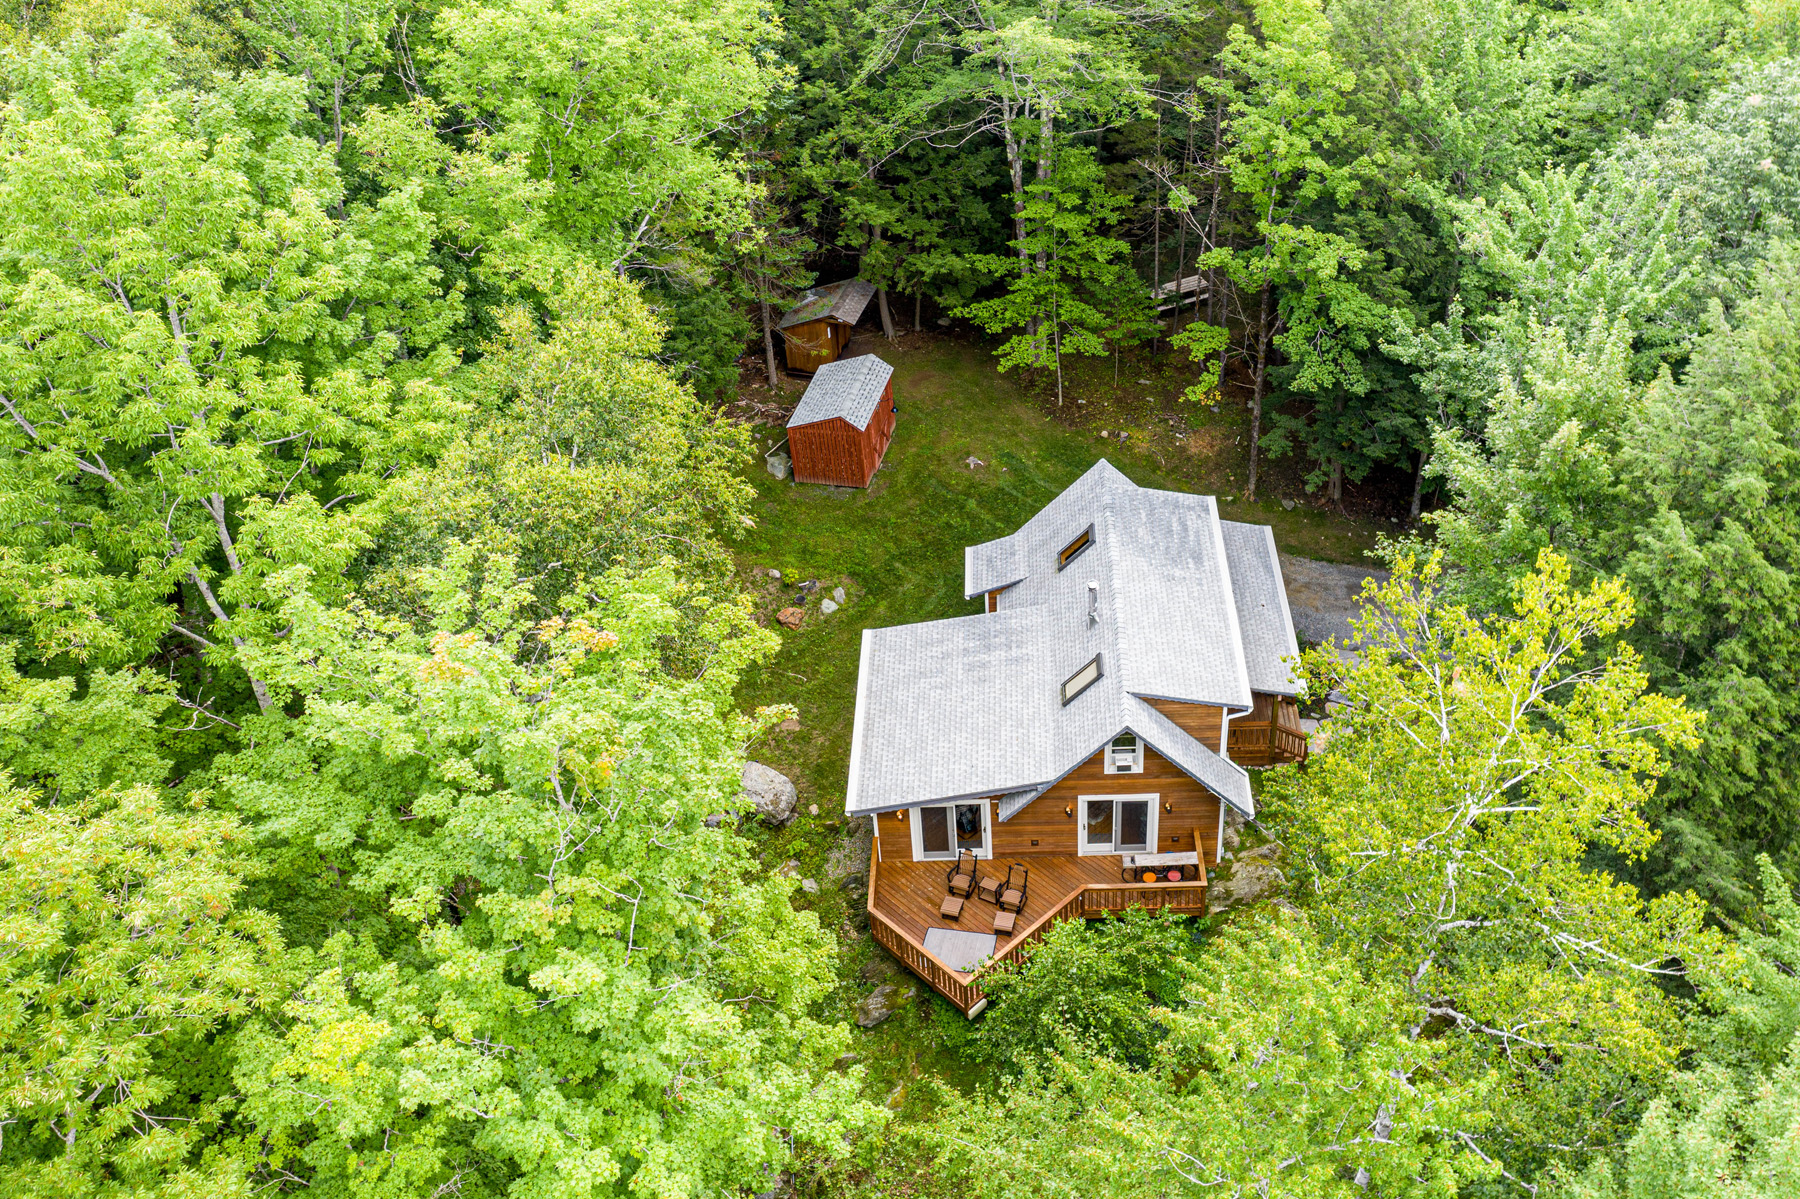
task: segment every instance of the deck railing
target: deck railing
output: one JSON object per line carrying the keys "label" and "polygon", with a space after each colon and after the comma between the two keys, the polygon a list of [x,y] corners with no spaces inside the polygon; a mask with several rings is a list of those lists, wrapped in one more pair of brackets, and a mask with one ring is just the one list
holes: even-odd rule
{"label": "deck railing", "polygon": [[964,1012],[968,1014],[984,997],[978,989],[882,915],[876,907],[877,888],[879,875],[879,846],[871,846],[868,908],[871,918],[871,927],[875,940]]}
{"label": "deck railing", "polygon": [[1228,756],[1233,761],[1245,766],[1257,766],[1304,761],[1307,753],[1307,739],[1304,734],[1274,721],[1250,723],[1235,720],[1230,727],[1228,742]]}
{"label": "deck railing", "polygon": [[1088,884],[1072,892],[1060,906],[1045,913],[1010,938],[1008,944],[975,973],[955,972],[878,911],[879,848],[871,847],[868,908],[872,932],[879,943],[968,1016],[985,1006],[986,997],[978,985],[979,975],[1007,961],[1017,960],[1026,947],[1042,938],[1050,925],[1060,920],[1103,915],[1139,906],[1205,914],[1207,882],[1203,868],[1197,881],[1149,884]]}

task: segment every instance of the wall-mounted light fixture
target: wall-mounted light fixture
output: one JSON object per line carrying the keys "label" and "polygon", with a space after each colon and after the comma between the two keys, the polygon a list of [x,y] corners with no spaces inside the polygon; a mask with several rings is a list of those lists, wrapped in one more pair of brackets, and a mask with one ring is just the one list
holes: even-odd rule
{"label": "wall-mounted light fixture", "polygon": [[1073,810],[1072,806],[1065,806],[1065,817],[1073,817]]}
{"label": "wall-mounted light fixture", "polygon": [[896,819],[901,822],[904,822],[906,813],[904,809],[895,811]]}
{"label": "wall-mounted light fixture", "polygon": [[1172,813],[1172,802],[1165,800],[1163,805],[1165,813]]}

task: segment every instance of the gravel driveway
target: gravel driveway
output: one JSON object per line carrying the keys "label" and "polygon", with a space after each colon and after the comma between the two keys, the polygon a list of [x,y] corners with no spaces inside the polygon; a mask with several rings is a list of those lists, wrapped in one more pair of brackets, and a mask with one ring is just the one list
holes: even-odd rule
{"label": "gravel driveway", "polygon": [[1371,561],[1366,565],[1337,564],[1282,554],[1280,560],[1295,628],[1303,642],[1320,643],[1334,639],[1346,644],[1353,634],[1348,621],[1357,614],[1357,599],[1365,579],[1386,580],[1390,572]]}

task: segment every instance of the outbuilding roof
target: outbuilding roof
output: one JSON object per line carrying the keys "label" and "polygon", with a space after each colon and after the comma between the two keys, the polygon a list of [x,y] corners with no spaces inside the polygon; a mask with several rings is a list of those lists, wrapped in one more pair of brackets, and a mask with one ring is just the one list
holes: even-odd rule
{"label": "outbuilding roof", "polygon": [[789,429],[840,417],[860,430],[866,428],[893,374],[893,367],[873,354],[828,362],[817,369],[787,425]]}
{"label": "outbuilding roof", "polygon": [[[1248,710],[1254,689],[1293,693],[1297,685],[1281,658],[1298,653],[1271,535],[1266,528],[1222,522],[1213,497],[1140,488],[1103,459],[1014,533],[965,551],[965,594],[971,597],[1001,588],[995,612],[864,632],[846,811],[863,814],[931,802],[1001,795],[1000,819],[1008,819],[1124,731],[1130,731],[1246,816],[1255,813],[1246,772],[1178,727],[1146,701],[1154,698]],[[1062,684],[1096,662],[1099,678],[1065,701]]]}
{"label": "outbuilding roof", "polygon": [[800,324],[830,318],[854,325],[860,318],[875,293],[875,286],[860,279],[851,279],[811,288],[792,309],[782,317],[778,327],[783,329]]}

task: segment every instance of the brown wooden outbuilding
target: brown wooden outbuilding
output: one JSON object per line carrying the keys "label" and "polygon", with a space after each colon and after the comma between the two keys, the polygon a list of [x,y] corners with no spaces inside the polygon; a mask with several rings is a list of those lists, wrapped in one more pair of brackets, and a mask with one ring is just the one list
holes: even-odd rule
{"label": "brown wooden outbuilding", "polygon": [[892,392],[892,367],[874,355],[865,355],[820,365],[786,428],[795,481],[865,488],[881,462],[897,421]]}
{"label": "brown wooden outbuilding", "polygon": [[851,279],[811,289],[781,320],[778,327],[784,339],[786,363],[790,370],[805,373],[816,372],[821,366],[839,359],[848,345],[855,325],[876,293],[873,285],[859,279]]}

